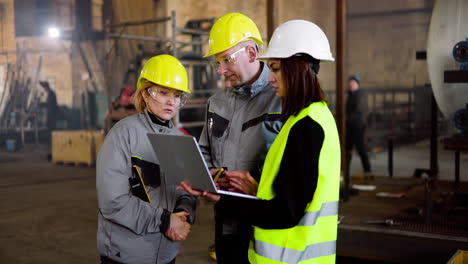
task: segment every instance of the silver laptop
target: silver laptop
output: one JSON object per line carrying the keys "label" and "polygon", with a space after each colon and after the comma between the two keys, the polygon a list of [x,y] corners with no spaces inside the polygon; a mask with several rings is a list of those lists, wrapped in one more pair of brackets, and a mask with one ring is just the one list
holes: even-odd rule
{"label": "silver laptop", "polygon": [[152,146],[160,163],[161,169],[164,172],[166,184],[179,185],[181,181],[188,181],[194,189],[202,190],[225,195],[229,195],[253,199],[259,199],[258,197],[245,194],[217,189],[198,145],[195,138],[191,136],[162,134],[148,133],[147,135]]}

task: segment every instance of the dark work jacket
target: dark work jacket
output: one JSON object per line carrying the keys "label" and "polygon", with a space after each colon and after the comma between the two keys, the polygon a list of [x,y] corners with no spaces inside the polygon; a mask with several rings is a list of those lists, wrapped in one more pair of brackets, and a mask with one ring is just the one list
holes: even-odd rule
{"label": "dark work jacket", "polygon": [[346,105],[346,122],[347,126],[351,125],[362,126],[366,126],[366,109],[365,94],[360,90],[352,92],[348,91],[348,95]]}

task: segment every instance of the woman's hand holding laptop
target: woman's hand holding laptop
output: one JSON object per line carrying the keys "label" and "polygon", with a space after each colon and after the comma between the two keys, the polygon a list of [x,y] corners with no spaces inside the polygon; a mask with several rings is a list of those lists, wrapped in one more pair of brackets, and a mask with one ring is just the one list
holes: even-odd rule
{"label": "woman's hand holding laptop", "polygon": [[[217,188],[235,192],[247,194],[255,196],[257,192],[258,186],[258,182],[252,177],[248,171],[227,171],[222,168],[218,170],[214,169],[210,169],[211,174],[214,176],[215,182]],[[207,200],[213,203],[217,203],[220,199],[220,195],[210,192],[193,189],[190,183],[184,180],[177,188],[185,191],[193,195],[203,197]]]}

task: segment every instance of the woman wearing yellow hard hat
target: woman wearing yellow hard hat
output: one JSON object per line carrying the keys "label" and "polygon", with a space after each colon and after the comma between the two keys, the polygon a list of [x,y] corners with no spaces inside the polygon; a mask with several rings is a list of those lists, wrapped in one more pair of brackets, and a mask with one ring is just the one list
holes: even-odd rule
{"label": "woman wearing yellow hard hat", "polygon": [[138,79],[135,97],[135,105],[139,113],[121,120],[109,131],[99,153],[96,169],[96,184],[99,210],[98,219],[97,244],[102,263],[174,263],[179,249],[179,243],[187,237],[193,222],[196,202],[195,198],[183,191],[178,190],[173,186],[166,186],[159,167],[159,163],[147,137],[147,133],[181,134],[171,121],[180,107],[184,105],[190,92],[188,88],[187,73],[184,66],[175,57],[168,55],[158,55],[148,60],[144,66]]}

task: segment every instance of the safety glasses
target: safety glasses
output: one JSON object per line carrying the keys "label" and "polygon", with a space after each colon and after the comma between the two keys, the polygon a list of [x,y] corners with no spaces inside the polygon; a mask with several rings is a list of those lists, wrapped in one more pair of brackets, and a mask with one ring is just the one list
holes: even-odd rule
{"label": "safety glasses", "polygon": [[177,105],[180,108],[184,106],[188,99],[188,95],[186,93],[173,89],[161,87],[157,87],[153,86],[146,89],[151,98],[156,101],[162,104],[165,104],[170,101]]}
{"label": "safety glasses", "polygon": [[243,47],[241,48],[230,55],[228,56],[222,57],[213,61],[212,60],[212,65],[216,71],[217,70],[223,65],[226,66],[231,66],[236,64],[237,62],[237,57],[239,56],[240,52],[245,51],[246,47]]}

